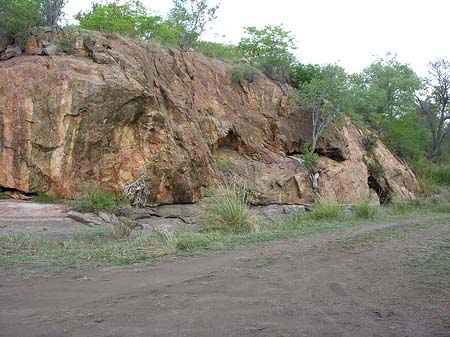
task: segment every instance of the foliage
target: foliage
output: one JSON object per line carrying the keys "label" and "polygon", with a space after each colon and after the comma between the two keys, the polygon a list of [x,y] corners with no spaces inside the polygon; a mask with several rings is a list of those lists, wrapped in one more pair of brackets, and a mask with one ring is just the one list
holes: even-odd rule
{"label": "foliage", "polygon": [[34,0],[38,2],[39,10],[42,16],[45,20],[47,25],[51,26],[55,26],[61,19],[63,14],[63,10],[68,1],[69,0]]}
{"label": "foliage", "polygon": [[421,85],[420,80],[411,67],[396,60],[396,56],[392,54],[387,54],[385,58],[380,58],[369,66],[363,70],[363,72],[352,77],[352,90],[355,100],[353,103],[356,110],[365,117],[367,122],[381,134],[389,122],[393,119],[412,112],[416,110],[415,101],[415,91],[419,89]]}
{"label": "foliage", "polygon": [[140,0],[128,0],[123,3],[118,0],[113,0],[103,3],[92,3],[91,9],[87,11],[78,13],[75,17],[79,22],[80,27],[84,29],[97,31],[114,34],[118,34],[144,40],[149,40],[155,37],[160,37],[162,27],[164,24],[161,17],[157,16],[152,16]]}
{"label": "foliage", "polygon": [[442,166],[437,165],[439,166],[434,166],[431,170],[431,177],[437,184],[450,186],[450,166],[448,165],[440,165]]}
{"label": "foliage", "polygon": [[287,31],[281,26],[274,26],[268,25],[261,29],[254,27],[246,27],[245,32],[247,36],[241,39],[238,45],[238,49],[243,56],[271,78],[280,81],[285,81],[289,78],[290,68],[295,60],[292,50],[296,49],[294,39],[289,31]]}
{"label": "foliage", "polygon": [[320,159],[318,154],[314,152],[314,151],[310,145],[304,144],[303,150],[300,156],[304,163],[304,165],[308,172],[311,174],[315,173],[320,162]]}
{"label": "foliage", "polygon": [[106,211],[111,213],[115,211],[119,207],[119,203],[118,198],[113,195],[109,192],[101,188],[88,187],[77,197],[73,198],[68,202],[71,207],[78,211],[83,212],[93,212]]}
{"label": "foliage", "polygon": [[372,160],[367,163],[367,167],[370,175],[375,179],[380,179],[378,178],[384,177],[385,173],[384,167],[383,166],[379,161],[375,159],[376,160]]}
{"label": "foliage", "polygon": [[228,233],[246,233],[254,231],[257,229],[256,222],[249,208],[248,201],[248,193],[242,188],[235,186],[230,186],[222,185],[213,190],[204,200],[204,208],[201,223],[203,228],[208,231],[216,231]]}
{"label": "foliage", "polygon": [[117,239],[123,239],[129,237],[132,231],[133,227],[131,223],[131,219],[121,217],[121,218],[116,217],[115,215],[111,215],[111,230],[114,238]]}
{"label": "foliage", "polygon": [[424,87],[420,95],[416,96],[417,102],[419,106],[419,110],[425,121],[427,127],[431,133],[432,137],[432,141],[427,154],[428,159],[435,160],[438,155],[445,137],[450,134],[450,61],[443,59],[439,59],[429,64],[429,75],[424,82]]}
{"label": "foliage", "polygon": [[352,211],[353,215],[358,219],[370,219],[372,220],[376,218],[378,214],[379,208],[378,206],[374,205],[372,205],[366,202],[362,202],[357,204],[353,206]]}
{"label": "foliage", "polygon": [[388,212],[392,214],[399,215],[405,214],[413,211],[415,208],[413,204],[409,202],[405,201],[400,201],[402,202],[394,202],[388,205]]}
{"label": "foliage", "polygon": [[231,75],[234,81],[238,82],[242,82],[244,80],[248,82],[248,83],[252,83],[258,78],[260,74],[259,71],[249,64],[241,62],[238,62],[240,63],[234,65],[231,69]]}
{"label": "foliage", "polygon": [[329,200],[321,199],[316,203],[315,203],[312,211],[308,213],[308,218],[314,220],[333,220],[339,218],[341,215],[341,209],[337,202]]}
{"label": "foliage", "polygon": [[240,58],[240,54],[238,52],[237,47],[231,44],[223,44],[215,42],[201,41],[197,41],[194,46],[194,51],[201,53],[206,56],[213,58],[225,60],[232,60]]}
{"label": "foliage", "polygon": [[321,74],[321,66],[317,64],[308,64],[296,63],[291,66],[290,73],[290,84],[295,88],[299,88],[306,83],[310,83],[313,79],[320,78]]}
{"label": "foliage", "polygon": [[33,200],[34,201],[40,203],[51,203],[55,201],[55,199],[51,196],[41,192],[39,192],[32,198]]}
{"label": "foliage", "polygon": [[40,26],[45,25],[45,20],[41,14],[38,1],[28,0],[0,0],[0,32],[5,32],[9,34],[12,39],[19,38],[24,38],[28,35],[31,28],[35,26]]}
{"label": "foliage", "polygon": [[308,82],[303,83],[299,89],[298,94],[298,103],[311,113],[312,136],[311,147],[314,152],[318,141],[325,133],[332,123],[338,122],[342,117],[347,107],[347,76],[343,68],[336,65],[326,65],[321,67],[319,75]]}
{"label": "foliage", "polygon": [[216,13],[219,7],[218,5],[214,6],[209,6],[206,0],[173,0],[173,7],[170,12],[168,20],[176,30],[177,40],[178,46],[183,50],[187,50],[193,47],[201,35],[205,30],[208,23],[216,19]]}
{"label": "foliage", "polygon": [[368,153],[374,153],[374,152],[378,146],[378,139],[375,135],[371,134],[368,134],[363,137],[363,143],[364,147]]}
{"label": "foliage", "polygon": [[224,173],[229,171],[233,168],[233,164],[231,161],[219,158],[220,157],[214,157],[213,160],[217,167]]}

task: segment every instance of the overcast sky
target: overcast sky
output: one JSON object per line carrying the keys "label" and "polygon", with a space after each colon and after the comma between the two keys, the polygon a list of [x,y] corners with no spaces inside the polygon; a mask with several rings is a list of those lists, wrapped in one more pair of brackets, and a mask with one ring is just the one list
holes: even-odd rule
{"label": "overcast sky", "polygon": [[[358,72],[371,63],[378,56],[382,56],[389,52],[396,52],[400,61],[408,63],[421,75],[425,74],[426,64],[437,57],[450,58],[449,27],[449,18],[450,0],[292,0],[210,0],[211,4],[221,2],[220,10],[217,19],[210,27],[204,38],[221,42],[238,42],[243,33],[242,27],[249,26],[262,27],[267,24],[277,25],[282,24],[294,34],[298,47],[296,54],[301,61],[307,63],[337,63],[345,67],[350,72]],[[141,0],[153,11],[164,16],[171,7],[172,0]],[[66,11],[68,19],[81,10],[87,10],[90,6],[91,0],[69,0]]]}

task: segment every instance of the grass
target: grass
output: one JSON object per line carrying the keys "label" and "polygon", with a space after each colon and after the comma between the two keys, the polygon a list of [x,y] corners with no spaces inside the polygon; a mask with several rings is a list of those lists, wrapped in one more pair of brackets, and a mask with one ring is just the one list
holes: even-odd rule
{"label": "grass", "polygon": [[341,215],[341,209],[337,202],[322,199],[317,203],[315,204],[313,210],[307,214],[309,219],[314,220],[326,220],[324,219],[331,220],[338,219]]}
{"label": "grass", "polygon": [[232,186],[222,185],[211,191],[208,196],[204,199],[204,204],[201,225],[204,230],[209,232],[216,231],[227,233],[247,233],[257,230],[257,223],[249,208],[248,201],[248,192],[243,188],[236,186]]}
{"label": "grass", "polygon": [[32,200],[39,203],[52,203],[56,200],[51,196],[41,192],[39,192],[34,196],[33,195]]}
{"label": "grass", "polygon": [[411,262],[414,267],[431,275],[450,277],[450,236],[445,236],[433,242],[431,245],[424,246],[420,251],[415,251],[411,253],[415,257]]}
{"label": "grass", "polygon": [[97,188],[89,187],[82,192],[79,196],[75,197],[68,201],[69,206],[80,212],[96,212],[105,211],[111,213],[118,209],[119,205],[119,201],[117,197],[102,188]]}
{"label": "grass", "polygon": [[379,211],[379,207],[375,205],[372,205],[366,202],[362,202],[364,203],[360,203],[353,206],[352,211],[355,218],[360,219],[369,219],[374,220],[378,215]]}
{"label": "grass", "polygon": [[218,157],[214,157],[213,160],[216,165],[221,171],[225,173],[233,169],[234,166],[232,162],[228,160],[222,159]]}
{"label": "grass", "polygon": [[[229,188],[208,197],[210,210],[218,211],[210,220],[217,219],[201,233],[194,233],[156,229],[152,235],[140,235],[133,232],[131,236],[128,228],[113,228],[109,231],[95,230],[82,235],[78,234],[64,239],[55,239],[33,236],[0,236],[0,266],[25,265],[22,269],[30,269],[28,264],[42,263],[46,266],[57,266],[83,268],[110,265],[125,265],[151,262],[163,256],[188,255],[214,250],[227,250],[242,246],[271,241],[290,239],[312,234],[329,233],[367,224],[369,220],[373,221],[371,206],[366,204],[357,205],[353,211],[343,213],[335,203],[323,201],[317,205],[314,211],[307,213],[294,213],[287,216],[282,224],[260,224],[256,230],[254,221],[243,198],[242,189],[236,190],[230,196]],[[436,225],[449,220],[449,204],[439,199],[438,204],[424,200],[418,200],[407,203],[394,204],[386,208],[382,207],[377,213],[375,222],[395,222],[427,215],[427,221],[422,223],[361,234],[342,240],[338,246],[346,249],[366,246],[405,236],[410,233]],[[439,261],[445,258],[436,255]]]}
{"label": "grass", "polygon": [[420,223],[393,228],[390,228],[368,232],[358,234],[354,236],[336,241],[336,246],[342,248],[346,250],[358,248],[363,248],[369,246],[375,245],[389,240],[400,238],[424,229],[430,228],[437,225],[442,224],[442,218],[435,218]]}

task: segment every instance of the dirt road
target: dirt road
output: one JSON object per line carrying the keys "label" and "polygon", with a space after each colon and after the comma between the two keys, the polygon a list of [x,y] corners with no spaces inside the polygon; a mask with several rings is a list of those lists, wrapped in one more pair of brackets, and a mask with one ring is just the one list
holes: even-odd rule
{"label": "dirt road", "polygon": [[0,336],[19,337],[56,336],[134,337],[153,336],[321,336],[410,336],[450,336],[450,284],[448,277],[434,276],[411,265],[425,249],[443,238],[450,238],[450,224],[445,221],[432,227],[415,231],[399,237],[373,242],[357,235],[383,230],[396,224],[368,226],[333,234],[312,235],[299,239],[245,248],[236,251],[162,261],[152,266],[136,266],[124,268],[105,268],[86,271],[68,270],[61,274],[18,275],[11,269],[2,269],[0,277]]}

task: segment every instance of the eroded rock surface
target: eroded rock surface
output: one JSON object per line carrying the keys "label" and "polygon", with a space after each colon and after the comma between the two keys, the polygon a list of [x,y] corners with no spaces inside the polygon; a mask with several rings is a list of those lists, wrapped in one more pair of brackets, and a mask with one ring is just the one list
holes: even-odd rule
{"label": "eroded rock surface", "polygon": [[[309,115],[299,107],[291,106],[279,85],[262,75],[251,83],[234,81],[230,74],[231,64],[194,53],[168,49],[127,39],[90,32],[71,35],[51,31],[31,36],[27,44],[28,54],[46,54],[55,56],[19,56],[0,63],[0,186],[27,192],[44,192],[60,196],[71,196],[89,185],[102,185],[119,192],[126,184],[144,174],[150,191],[149,202],[154,204],[193,203],[204,197],[205,189],[222,180],[242,182],[253,191],[255,204],[306,204],[312,201],[313,195],[307,172],[300,163],[287,156],[298,156],[304,144],[311,138]],[[323,168],[319,180],[321,195],[345,203],[352,203],[372,198],[375,192],[369,186],[369,172],[362,158],[367,155],[362,144],[362,133],[347,119],[341,129],[334,129],[328,139],[318,144]],[[414,174],[381,144],[375,153],[385,168],[385,176],[377,180],[378,186],[395,199],[411,199],[419,189]],[[43,52],[58,41],[66,43],[71,55]]]}

